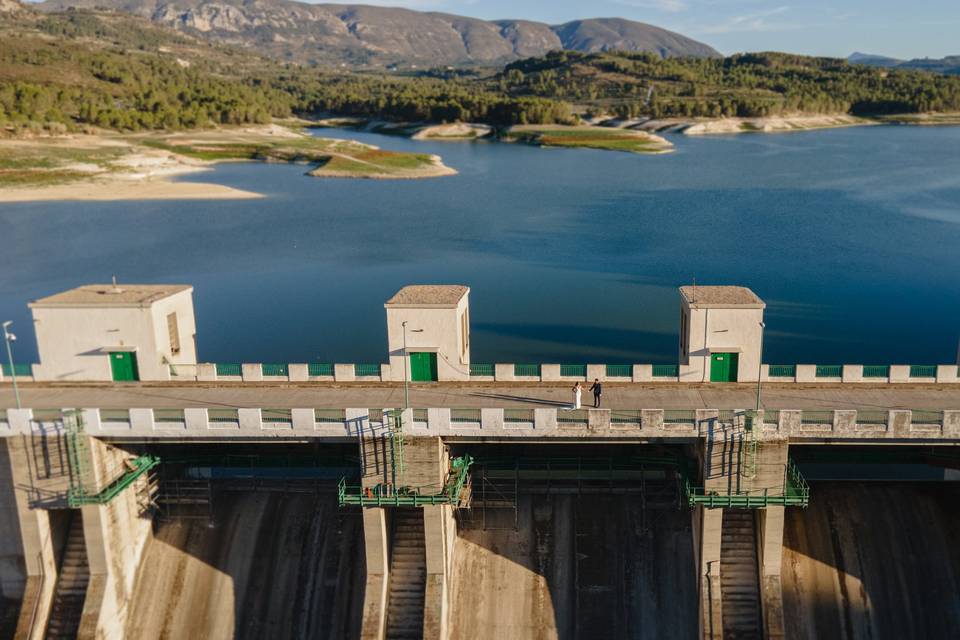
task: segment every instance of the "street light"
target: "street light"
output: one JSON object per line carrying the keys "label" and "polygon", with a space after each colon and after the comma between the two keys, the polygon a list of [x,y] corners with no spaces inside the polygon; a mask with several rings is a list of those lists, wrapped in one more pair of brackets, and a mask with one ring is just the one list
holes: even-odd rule
{"label": "street light", "polygon": [[761,321],[759,324],[761,330],[760,339],[760,352],[758,366],[757,394],[756,399],[756,410],[759,411],[761,403],[761,388],[762,370],[763,348],[765,323]]}
{"label": "street light", "polygon": [[[405,409],[409,408],[409,391],[408,387],[409,371],[409,364],[408,366],[409,357],[407,351],[407,343],[406,338],[408,321],[402,321],[403,337],[403,350],[404,372],[404,407]],[[414,333],[422,333],[423,329],[411,329],[410,331]]]}
{"label": "street light", "polygon": [[6,321],[2,323],[3,334],[7,352],[11,378],[16,401],[16,406],[18,410],[22,408],[16,380],[16,374],[12,354],[11,343],[16,340],[16,336],[8,330],[13,321]]}

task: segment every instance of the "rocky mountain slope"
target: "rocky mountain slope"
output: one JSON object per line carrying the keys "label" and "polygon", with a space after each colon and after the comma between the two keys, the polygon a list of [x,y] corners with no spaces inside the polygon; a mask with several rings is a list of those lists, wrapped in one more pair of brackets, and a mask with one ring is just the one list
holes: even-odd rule
{"label": "rocky mountain slope", "polygon": [[708,45],[651,25],[615,18],[580,20],[556,26],[521,20],[488,21],[453,15],[396,8],[359,5],[306,4],[289,0],[48,0],[39,6],[45,10],[62,10],[70,7],[111,9],[144,17],[158,23],[220,42],[247,47],[276,58],[305,62],[380,66],[396,64],[425,66],[502,63],[519,58],[540,55],[552,50],[604,51],[611,50],[649,51],[664,57],[714,57],[720,55]]}
{"label": "rocky mountain slope", "polygon": [[952,75],[960,75],[960,55],[947,56],[939,59],[931,58],[921,58],[909,60],[903,60],[877,55],[856,52],[846,59],[852,63],[878,67],[921,70],[936,73]]}

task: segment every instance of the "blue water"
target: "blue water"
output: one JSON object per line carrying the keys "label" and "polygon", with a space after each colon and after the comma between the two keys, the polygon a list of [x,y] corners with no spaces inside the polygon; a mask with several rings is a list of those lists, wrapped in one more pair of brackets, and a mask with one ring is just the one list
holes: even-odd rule
{"label": "blue water", "polygon": [[17,361],[37,359],[26,301],[83,283],[108,281],[181,282],[194,284],[200,358],[209,361],[382,361],[386,348],[383,301],[406,283],[462,283],[471,286],[474,362],[674,362],[678,327],[678,285],[734,283],[750,286],[767,302],[766,362],[942,363],[955,361],[960,330],[960,128],[889,127],[698,139],[675,136],[676,154],[645,156],[586,150],[553,150],[494,143],[424,142],[340,130],[323,133],[371,142],[384,148],[439,153],[460,175],[416,182],[305,178],[303,166],[228,164],[186,180],[216,182],[268,194],[259,201],[0,204],[0,318],[15,321]]}

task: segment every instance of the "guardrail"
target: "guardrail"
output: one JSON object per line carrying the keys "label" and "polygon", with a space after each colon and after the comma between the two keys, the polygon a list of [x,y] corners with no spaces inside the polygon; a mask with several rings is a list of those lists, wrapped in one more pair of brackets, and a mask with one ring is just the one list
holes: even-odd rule
{"label": "guardrail", "polygon": [[[517,438],[531,437],[586,438],[710,438],[717,425],[742,428],[748,415],[760,429],[760,438],[769,433],[796,439],[884,440],[889,439],[926,440],[960,440],[960,409],[822,410],[769,409],[759,411],[695,409],[584,409],[573,411],[548,406],[532,408],[436,408],[403,410],[405,424],[409,424],[413,436]],[[83,409],[85,430],[93,435],[156,438],[295,436],[349,440],[363,433],[380,433],[391,408],[234,408],[214,406],[177,409],[156,408],[104,409]],[[6,421],[0,424],[0,436],[57,434],[63,432],[63,409],[6,409]]]}

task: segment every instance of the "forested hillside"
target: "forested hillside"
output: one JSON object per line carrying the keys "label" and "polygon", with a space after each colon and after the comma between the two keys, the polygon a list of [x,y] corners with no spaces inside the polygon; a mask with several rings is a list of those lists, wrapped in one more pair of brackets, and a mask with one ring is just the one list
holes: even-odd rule
{"label": "forested hillside", "polygon": [[575,113],[616,113],[622,116],[680,117],[762,116],[796,112],[867,115],[960,110],[960,77],[851,65],[841,60],[768,53],[739,55],[723,59],[661,58],[653,54],[557,52],[516,62],[501,70],[465,73],[447,70],[410,75],[353,73],[282,63],[157,26],[144,19],[113,13],[78,11],[47,14],[25,9],[5,15],[0,27],[0,125],[10,132],[28,128],[75,129],[91,126],[120,130],[177,129],[263,122],[288,116],[344,115],[400,121],[470,121],[494,125],[575,123]]}
{"label": "forested hillside", "polygon": [[587,54],[572,52],[555,52],[543,57],[511,63],[495,80],[499,90],[512,96],[541,96],[589,106],[594,110],[613,111],[623,116],[682,117],[763,116],[800,112],[826,114],[843,113],[866,115],[960,110],[960,78],[910,70],[889,70],[850,64],[843,60],[776,53],[743,54],[719,59],[669,58],[622,52]]}

